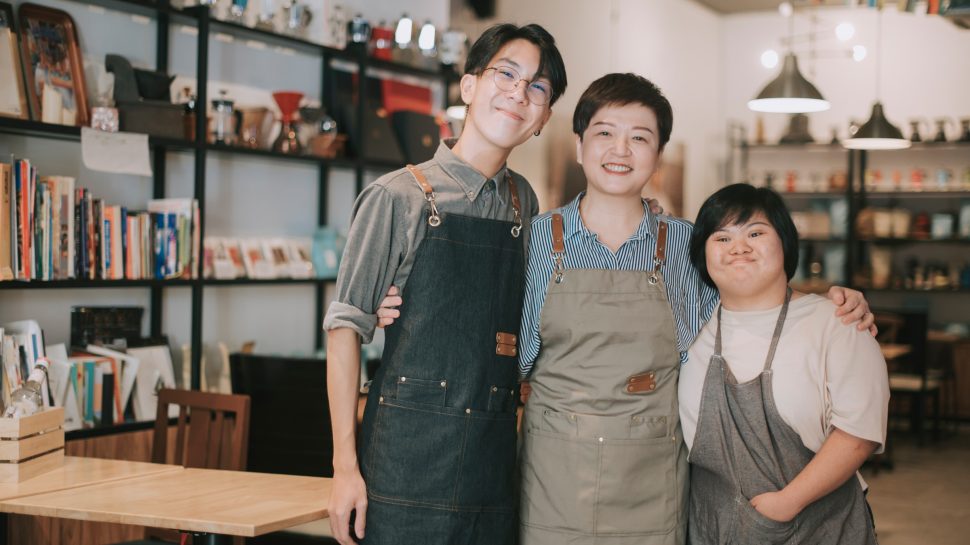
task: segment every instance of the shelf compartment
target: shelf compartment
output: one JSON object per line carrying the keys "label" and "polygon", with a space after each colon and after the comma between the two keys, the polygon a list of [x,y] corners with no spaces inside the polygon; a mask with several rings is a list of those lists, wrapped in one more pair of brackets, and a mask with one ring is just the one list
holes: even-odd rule
{"label": "shelf compartment", "polygon": [[68,279],[64,280],[52,280],[46,281],[40,280],[22,281],[18,280],[0,281],[0,290],[39,289],[76,289],[99,288],[128,288],[151,287],[181,287],[193,285],[194,281],[181,279],[167,280],[146,279],[142,280],[98,280],[76,279]]}
{"label": "shelf compartment", "polygon": [[970,245],[970,239],[953,238],[941,239],[897,238],[860,238],[859,241],[862,242],[884,245],[931,244],[945,244]]}
{"label": "shelf compartment", "polygon": [[203,285],[208,286],[244,286],[267,285],[314,285],[333,281],[333,279],[317,278],[299,279],[287,278],[259,279],[240,278],[236,279],[206,279],[202,281]]}

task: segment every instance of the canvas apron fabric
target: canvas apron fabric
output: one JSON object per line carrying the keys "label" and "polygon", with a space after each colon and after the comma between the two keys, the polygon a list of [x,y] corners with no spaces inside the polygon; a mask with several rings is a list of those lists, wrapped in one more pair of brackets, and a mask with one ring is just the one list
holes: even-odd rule
{"label": "canvas apron fabric", "polygon": [[524,277],[519,201],[513,181],[509,178],[516,223],[437,212],[432,189],[418,170],[410,169],[428,199],[429,225],[404,290],[400,319],[387,328],[385,350],[370,392],[361,429],[360,461],[369,496],[364,543],[413,545],[456,544],[504,545],[514,543],[516,529],[515,494],[517,367],[515,336],[519,330]]}
{"label": "canvas apron fabric", "polygon": [[762,373],[755,379],[739,385],[721,353],[721,311],[719,307],[715,348],[704,383],[695,441],[690,452],[691,478],[689,524],[689,541],[694,544],[774,545],[779,544],[876,544],[870,516],[858,478],[854,476],[834,491],[810,505],[790,522],[779,522],[767,518],[750,505],[750,499],[765,492],[782,490],[811,461],[815,453],[804,446],[799,436],[780,416],[773,396],[772,383],[772,362],[784,324],[791,295],[790,288],[779,315]]}
{"label": "canvas apron fabric", "polygon": [[561,216],[553,219],[553,241],[556,270],[548,286],[540,324],[543,345],[530,382],[533,391],[526,405],[522,459],[521,545],[608,544],[677,544],[684,543],[687,475],[686,453],[679,425],[677,390],[680,363],[673,318],[661,274],[666,238],[666,223],[659,223],[654,271],[563,269]]}

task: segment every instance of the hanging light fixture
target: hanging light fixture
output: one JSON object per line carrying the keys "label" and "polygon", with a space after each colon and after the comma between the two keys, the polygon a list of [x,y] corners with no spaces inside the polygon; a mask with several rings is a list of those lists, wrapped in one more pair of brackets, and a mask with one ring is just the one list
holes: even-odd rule
{"label": "hanging light fixture", "polygon": [[787,45],[788,51],[785,56],[781,71],[777,77],[766,85],[755,99],[749,101],[748,106],[752,111],[775,113],[807,113],[824,111],[830,109],[830,104],[821,94],[815,86],[804,77],[798,69],[797,60],[792,50],[793,34],[793,16],[790,5],[786,3],[780,7],[781,13],[789,18],[789,37]]}
{"label": "hanging light fixture", "polygon": [[858,131],[848,139],[843,141],[843,146],[848,149],[877,150],[903,149],[911,147],[911,142],[904,138],[899,128],[890,123],[885,116],[880,98],[881,73],[882,25],[882,8],[878,8],[876,58],[876,101],[873,106],[871,115],[868,121],[860,127]]}

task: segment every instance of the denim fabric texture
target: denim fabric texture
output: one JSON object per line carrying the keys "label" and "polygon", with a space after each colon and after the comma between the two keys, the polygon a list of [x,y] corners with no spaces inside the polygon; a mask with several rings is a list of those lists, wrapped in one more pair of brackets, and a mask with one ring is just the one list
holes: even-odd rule
{"label": "denim fabric texture", "polygon": [[403,294],[400,319],[387,329],[384,356],[370,391],[361,431],[359,458],[370,498],[365,543],[394,544],[512,544],[515,536],[515,492],[517,358],[496,354],[496,334],[519,332],[524,273],[524,258],[521,239],[512,237],[510,222],[443,213],[441,225],[427,230]]}

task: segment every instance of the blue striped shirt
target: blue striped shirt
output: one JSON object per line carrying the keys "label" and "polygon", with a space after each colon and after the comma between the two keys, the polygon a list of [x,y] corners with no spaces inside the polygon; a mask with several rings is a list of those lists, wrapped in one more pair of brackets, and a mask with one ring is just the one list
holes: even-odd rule
{"label": "blue striped shirt", "polygon": [[[540,320],[548,285],[553,273],[551,215],[556,212],[563,215],[565,255],[564,264],[566,269],[593,269],[647,271],[652,270],[656,244],[657,229],[656,216],[650,212],[648,204],[644,201],[644,218],[637,230],[614,254],[608,247],[599,242],[597,235],[586,228],[580,217],[579,203],[584,194],[582,193],[569,204],[557,210],[537,216],[532,221],[526,275],[526,283],[520,337],[519,371],[523,377],[528,376],[541,351]],[[711,316],[719,300],[717,291],[704,283],[689,259],[689,242],[693,227],[691,223],[683,219],[663,217],[668,224],[666,259],[661,268],[676,327],[681,363],[686,362],[688,349],[703,326]]]}

